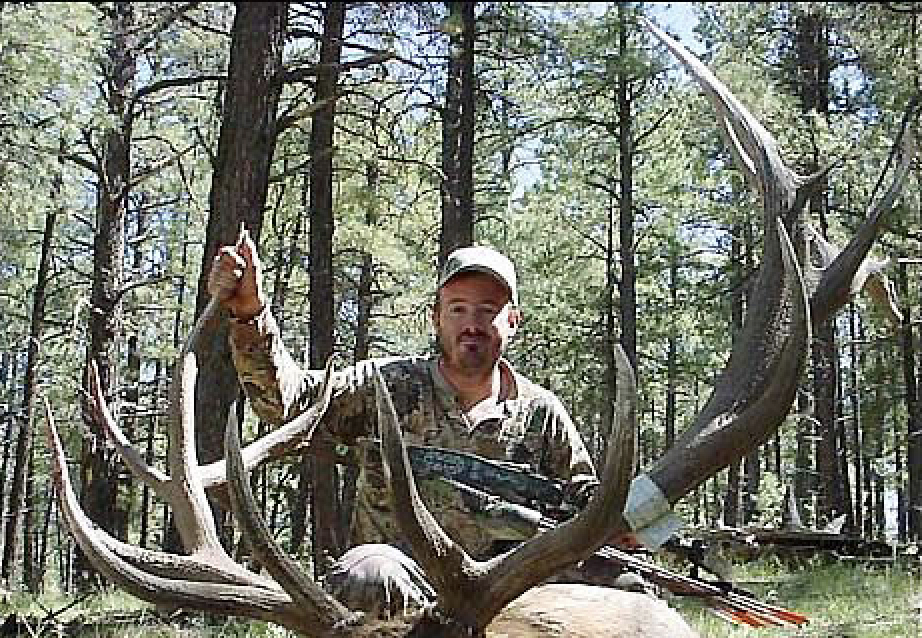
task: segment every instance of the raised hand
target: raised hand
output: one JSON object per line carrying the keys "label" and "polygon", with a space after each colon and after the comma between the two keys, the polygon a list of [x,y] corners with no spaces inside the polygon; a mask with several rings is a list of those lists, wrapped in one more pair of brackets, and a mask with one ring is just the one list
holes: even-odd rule
{"label": "raised hand", "polygon": [[216,254],[208,280],[208,292],[220,301],[224,307],[228,309],[234,317],[245,320],[253,318],[263,310],[266,302],[261,280],[261,265],[255,245],[246,228],[242,225],[235,245],[221,247]]}

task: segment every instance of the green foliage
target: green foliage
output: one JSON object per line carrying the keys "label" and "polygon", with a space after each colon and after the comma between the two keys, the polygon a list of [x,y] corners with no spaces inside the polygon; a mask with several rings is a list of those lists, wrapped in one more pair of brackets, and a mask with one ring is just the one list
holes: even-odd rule
{"label": "green foliage", "polygon": [[[666,443],[665,397],[676,391],[678,432],[693,422],[732,346],[731,295],[742,289],[759,261],[760,205],[732,161],[709,104],[678,66],[637,27],[635,16],[651,10],[645,3],[600,8],[584,3],[512,3],[478,2],[476,165],[476,239],[510,253],[519,267],[525,320],[508,356],[521,371],[559,393],[595,451],[605,433],[607,313],[620,310],[618,261],[618,197],[626,187],[632,199],[637,277],[637,321],[643,463],[656,459]],[[78,3],[3,4],[0,18],[0,137],[7,151],[0,160],[0,205],[6,213],[0,226],[0,351],[23,362],[41,230],[49,209],[59,213],[38,391],[51,402],[70,451],[82,445],[81,393],[92,268],[92,241],[104,135],[115,124],[103,92],[111,27],[101,5]],[[361,268],[370,254],[373,304],[369,330],[371,356],[428,352],[440,215],[440,116],[447,45],[442,3],[387,3],[350,8],[345,59],[354,63],[372,50],[394,52],[400,59],[344,72],[337,104],[334,259],[337,366],[351,363],[356,343]],[[797,167],[837,160],[829,179],[830,237],[843,243],[883,188],[877,184],[917,72],[911,64],[893,64],[915,53],[910,29],[880,3],[695,3],[705,58],[712,69],[779,140],[784,157]],[[232,3],[199,3],[172,21],[173,3],[137,3],[135,90],[175,82],[135,102],[131,131],[132,183],[128,206],[123,335],[137,335],[143,361],[139,429],[157,427],[153,456],[163,457],[164,378],[192,319],[225,84],[214,80],[182,83],[183,78],[223,75],[227,66]],[[313,94],[311,80],[286,83],[260,251],[266,266],[268,294],[278,293],[285,342],[298,359],[307,349],[309,270],[308,144]],[[889,491],[903,486],[894,453],[905,445],[906,420],[898,334],[858,298],[865,341],[858,366],[865,459]],[[825,11],[835,27],[836,84],[829,116],[801,112],[789,69],[792,20],[806,10]],[[911,182],[875,252],[879,257],[919,256],[919,183]],[[285,61],[292,72],[315,64],[320,17],[315,6],[293,4]],[[782,474],[763,476],[760,509],[770,523],[794,467],[794,422],[782,428]],[[630,79],[633,183],[620,185],[618,78]],[[269,474],[269,499],[287,507],[290,490],[283,471]],[[734,258],[731,243],[748,226],[753,234],[748,253]],[[919,308],[918,270],[911,272],[905,307]],[[10,376],[1,401],[15,407],[21,380]],[[41,444],[36,476],[47,476]],[[35,486],[43,505],[50,489]],[[667,377],[673,347],[675,378]]]}
{"label": "green foliage", "polygon": [[922,587],[918,564],[906,563],[883,564],[811,563],[792,567],[776,561],[763,561],[743,566],[735,571],[735,578],[760,600],[804,614],[809,618],[809,623],[797,630],[786,628],[751,628],[735,626],[715,616],[691,599],[681,599],[673,603],[702,636],[713,638],[779,638],[793,635],[814,638],[837,636],[852,638],[902,638],[916,634],[920,622],[918,605]]}
{"label": "green foliage", "polygon": [[[851,638],[904,638],[915,634],[919,620],[918,602],[922,592],[922,576],[916,563],[871,564],[813,561],[794,563],[767,558],[734,565],[734,580],[758,599],[807,615],[810,622],[798,630],[777,628],[757,629],[735,626],[713,615],[700,601],[685,597],[671,599],[670,603],[704,636],[711,638],[778,638],[796,635],[808,638],[826,638],[830,636],[847,636]],[[59,617],[63,623],[81,617],[88,623],[101,619],[104,623],[96,627],[89,626],[78,636],[117,638],[153,637],[174,638],[208,638],[212,636],[255,636],[265,638],[284,638],[293,635],[289,632],[265,623],[183,616],[168,624],[152,610],[149,617],[140,616],[134,623],[106,627],[105,619],[143,611],[150,607],[125,594],[107,590],[105,594],[88,598]],[[72,602],[69,597],[58,595],[33,598],[18,594],[2,605],[4,616],[15,610],[21,616],[42,616],[50,609],[59,609]]]}

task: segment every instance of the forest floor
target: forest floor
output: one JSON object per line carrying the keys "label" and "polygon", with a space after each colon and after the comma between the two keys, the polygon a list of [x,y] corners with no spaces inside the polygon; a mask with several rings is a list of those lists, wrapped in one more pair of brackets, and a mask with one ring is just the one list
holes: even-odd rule
{"label": "forest floor", "polygon": [[[810,622],[798,628],[751,628],[734,625],[714,614],[697,599],[685,597],[674,597],[668,600],[704,638],[922,638],[922,566],[917,557],[904,557],[894,562],[848,562],[817,559],[787,565],[776,559],[763,559],[733,566],[733,581],[761,601],[806,615]],[[261,623],[232,620],[207,621],[200,616],[183,614],[168,617],[126,594],[114,590],[108,593],[86,597],[78,601],[60,596],[35,599],[22,594],[7,594],[0,601],[0,636],[72,636],[76,638],[214,638],[220,637],[289,638],[292,634],[280,628]]]}
{"label": "forest floor", "polygon": [[777,638],[786,637],[821,638],[922,638],[922,571],[918,557],[903,557],[896,561],[842,561],[819,557],[793,565],[770,559],[734,566],[733,581],[761,601],[803,614],[810,620],[799,628],[751,628],[732,624],[718,617],[699,602],[688,598],[674,598],[669,602],[706,638]]}

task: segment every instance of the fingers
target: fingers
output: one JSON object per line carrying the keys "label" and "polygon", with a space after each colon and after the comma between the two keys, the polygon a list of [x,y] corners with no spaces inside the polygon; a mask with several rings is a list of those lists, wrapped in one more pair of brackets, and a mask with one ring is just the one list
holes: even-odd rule
{"label": "fingers", "polygon": [[215,258],[213,269],[221,275],[227,275],[239,280],[247,266],[245,259],[232,247],[225,246],[221,248]]}
{"label": "fingers", "polygon": [[225,300],[233,296],[246,267],[246,263],[233,247],[224,246],[220,249],[215,257],[208,280],[208,289],[211,294],[221,300]]}
{"label": "fingers", "polygon": [[209,293],[216,298],[238,319],[249,319],[258,315],[266,307],[260,279],[260,264],[255,244],[245,226],[241,224],[236,243],[219,248],[209,275],[207,285]]}

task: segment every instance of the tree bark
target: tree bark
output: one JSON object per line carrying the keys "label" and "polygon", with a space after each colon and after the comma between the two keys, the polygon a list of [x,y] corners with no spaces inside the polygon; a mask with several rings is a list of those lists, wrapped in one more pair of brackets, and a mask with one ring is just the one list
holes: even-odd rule
{"label": "tree bark", "polygon": [[[730,297],[730,329],[731,337],[735,340],[742,327],[746,301],[745,286],[747,267],[745,256],[750,247],[745,244],[750,235],[745,232],[745,221],[737,220],[733,225],[730,249],[730,266],[734,274],[734,284],[732,293]],[[741,463],[735,462],[730,465],[727,472],[727,484],[723,507],[723,524],[730,527],[735,527],[741,524],[740,514],[741,496]]]}
{"label": "tree bark", "polygon": [[[327,2],[324,14],[324,31],[320,54],[320,68],[316,81],[315,104],[320,105],[313,114],[309,146],[310,158],[310,321],[309,364],[312,369],[322,369],[334,351],[335,304],[334,300],[333,249],[334,220],[332,195],[333,188],[334,125],[336,97],[345,20],[345,2]],[[336,465],[330,461],[313,458],[312,463],[312,505],[311,516],[315,573],[318,577],[325,572],[331,558],[338,557],[344,548],[338,534],[339,486]]]}
{"label": "tree bark", "polygon": [[[371,320],[375,302],[374,287],[374,261],[371,251],[362,251],[357,294],[357,317],[353,361],[357,362],[369,359],[371,340]],[[355,466],[343,466],[341,474],[342,483],[341,490],[342,498],[340,506],[340,525],[342,530],[348,530],[351,523],[359,471]],[[370,229],[375,228],[378,222],[377,195],[380,176],[377,163],[372,160],[366,163],[366,187],[368,191],[368,206],[366,211],[365,224]]]}
{"label": "tree bark", "polygon": [[[16,438],[15,461],[9,496],[9,508],[4,531],[2,570],[2,579],[9,584],[16,564],[21,532],[23,553],[23,572],[23,581],[33,593],[37,592],[36,578],[32,571],[33,565],[30,543],[32,536],[29,526],[23,523],[23,514],[27,505],[27,486],[29,482],[32,456],[35,389],[41,342],[43,338],[45,306],[51,262],[52,242],[58,211],[53,207],[46,215],[41,252],[33,299],[23,392],[21,425]],[[60,178],[53,185],[52,206],[57,206],[60,184]]]}
{"label": "tree bark", "polygon": [[[133,32],[137,26],[132,3],[120,2],[114,4],[109,11],[112,41],[108,53],[109,70],[106,77],[108,110],[115,125],[104,132],[102,167],[98,176],[91,299],[89,322],[90,341],[87,353],[87,365],[95,361],[102,390],[116,418],[121,410],[118,369],[118,345],[122,335],[122,286],[124,278],[125,218],[131,179],[131,145],[133,122],[130,100],[136,81],[136,55]],[[119,529],[117,508],[116,490],[118,471],[116,460],[101,439],[101,429],[92,422],[92,416],[85,409],[84,419],[91,434],[85,438],[81,459],[81,500],[88,515],[102,527],[117,537],[124,538],[124,525]],[[94,572],[82,553],[78,551],[77,560],[78,587],[90,586],[89,579]]]}
{"label": "tree bark", "polygon": [[[240,225],[244,224],[258,245],[268,189],[270,167],[275,148],[277,107],[281,89],[282,54],[287,24],[287,3],[279,2],[268,3],[237,2],[233,26],[227,84],[225,89],[220,131],[209,199],[210,208],[197,290],[195,315],[199,316],[208,303],[207,278],[218,247],[236,243]],[[205,326],[196,353],[199,371],[196,393],[196,437],[200,462],[207,463],[223,457],[223,434],[230,406],[238,395],[237,375],[230,357],[225,316],[218,316]]]}
{"label": "tree bark", "polygon": [[[639,380],[640,376],[637,358],[636,258],[634,245],[633,172],[633,122],[631,92],[631,82],[628,69],[623,64],[618,66],[617,93],[618,127],[618,171],[619,187],[618,191],[619,227],[619,253],[621,268],[619,280],[620,342]],[[623,60],[628,59],[628,8],[619,3],[619,49]],[[613,376],[613,360],[609,361],[609,376]]]}
{"label": "tree bark", "polygon": [[470,245],[473,241],[475,220],[473,176],[474,116],[474,80],[475,2],[448,2],[449,16],[447,22],[450,26],[449,53],[447,68],[445,103],[442,108],[442,131],[441,166],[443,174],[441,188],[442,215],[439,249],[439,266],[443,264],[448,255],[457,247]]}
{"label": "tree bark", "polygon": [[[143,548],[148,547],[153,518],[151,491],[149,486],[142,484],[141,489],[140,522],[138,545]],[[159,422],[157,415],[152,415],[146,420],[147,426],[145,433],[145,445],[144,460],[150,466],[155,466],[155,435]],[[154,385],[152,391],[153,399],[151,403],[154,406],[160,406],[161,382],[164,367],[162,360],[158,358],[154,364]],[[168,518],[162,523],[167,524]]]}
{"label": "tree bark", "polygon": [[739,518],[740,502],[740,462],[737,461],[730,464],[727,470],[727,483],[724,495],[722,511],[723,512],[722,525],[733,528],[738,526],[740,522]]}
{"label": "tree bark", "polygon": [[[847,525],[853,525],[850,508],[846,504],[846,477],[838,454],[840,438],[838,399],[840,394],[837,338],[834,319],[830,318],[815,326],[813,356],[813,391],[815,399],[815,415],[817,428],[816,469],[820,484],[818,522],[823,523],[841,514],[847,514]],[[796,76],[803,113],[814,111],[828,118],[830,65],[829,54],[829,28],[825,18],[818,13],[807,12],[796,14]],[[826,219],[827,205],[825,190],[810,198],[809,209],[818,219],[822,235],[826,239]],[[820,167],[815,151],[809,169],[815,170]]]}
{"label": "tree bark", "polygon": [[[912,542],[922,539],[922,409],[920,405],[918,380],[916,376],[917,350],[910,309],[908,303],[904,311],[902,330],[902,361],[903,377],[905,388],[907,445],[906,450],[907,485],[906,494],[907,499],[906,510],[907,514],[906,527],[907,540]],[[907,298],[910,293],[906,264],[901,262],[899,269],[899,285],[903,298]]]}
{"label": "tree bark", "polygon": [[848,307],[849,329],[849,355],[851,367],[849,400],[851,412],[850,446],[854,453],[854,495],[852,499],[854,512],[853,517],[856,532],[863,528],[864,514],[863,510],[864,502],[864,490],[865,484],[863,479],[864,465],[864,446],[862,428],[863,419],[861,413],[863,408],[861,379],[862,359],[860,355],[858,346],[859,340],[863,341],[863,330],[857,310],[854,304],[850,303]]}
{"label": "tree bark", "polygon": [[[665,448],[671,447],[675,440],[676,430],[679,379],[678,370],[678,358],[679,330],[676,322],[672,322],[669,328],[668,347],[665,422]],[[678,299],[679,279],[679,256],[675,251],[671,251],[669,257],[669,278],[670,312],[677,317],[680,311]]]}
{"label": "tree bark", "polygon": [[[797,414],[808,415],[797,418],[796,433],[795,472],[793,480],[793,495],[795,503],[801,506],[811,498],[816,488],[814,465],[811,461],[814,456],[814,423],[811,415],[812,411],[812,402],[805,391],[801,391],[798,395],[795,408]],[[813,519],[813,507],[805,510],[801,507],[801,517],[805,525],[809,526]]]}

